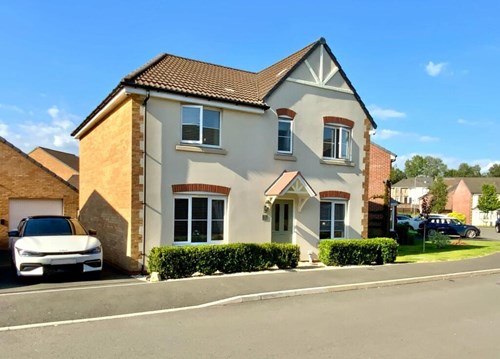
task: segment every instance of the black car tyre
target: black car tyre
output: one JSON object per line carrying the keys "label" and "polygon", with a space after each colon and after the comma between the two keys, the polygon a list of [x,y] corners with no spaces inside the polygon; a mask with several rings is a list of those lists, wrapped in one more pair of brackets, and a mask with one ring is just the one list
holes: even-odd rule
{"label": "black car tyre", "polygon": [[465,236],[468,238],[475,238],[477,235],[476,231],[472,229],[470,229],[465,232]]}

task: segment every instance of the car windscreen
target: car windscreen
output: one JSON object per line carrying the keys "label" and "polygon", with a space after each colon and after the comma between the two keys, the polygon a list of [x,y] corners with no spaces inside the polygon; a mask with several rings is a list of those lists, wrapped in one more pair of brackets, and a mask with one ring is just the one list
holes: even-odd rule
{"label": "car windscreen", "polygon": [[37,236],[60,235],[72,235],[72,229],[70,223],[67,219],[63,218],[38,218],[36,219],[32,219],[27,221],[25,225],[24,232],[23,236]]}

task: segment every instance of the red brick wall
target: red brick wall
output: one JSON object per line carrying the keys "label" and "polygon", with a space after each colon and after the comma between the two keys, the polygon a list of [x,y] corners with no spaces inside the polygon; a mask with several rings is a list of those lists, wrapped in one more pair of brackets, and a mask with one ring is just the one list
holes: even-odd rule
{"label": "red brick wall", "polygon": [[369,170],[369,183],[368,194],[370,202],[383,204],[383,199],[379,198],[373,198],[376,197],[383,196],[385,189],[384,181],[386,181],[390,178],[391,162],[391,154],[383,150],[379,147],[372,144],[370,145]]}
{"label": "red brick wall", "polygon": [[463,181],[460,182],[454,192],[451,203],[452,203],[452,211],[461,213],[466,216],[466,223],[472,223],[472,195],[467,187]]}
{"label": "red brick wall", "polygon": [[[60,178],[45,170],[35,161],[28,158],[24,155],[4,142],[0,142],[0,219],[8,220],[9,216],[9,199],[62,199],[64,215],[76,217],[78,209],[78,192],[69,186]],[[0,225],[0,248],[4,249],[8,247],[8,237],[7,233],[9,229],[16,227],[17,224],[7,223]]]}

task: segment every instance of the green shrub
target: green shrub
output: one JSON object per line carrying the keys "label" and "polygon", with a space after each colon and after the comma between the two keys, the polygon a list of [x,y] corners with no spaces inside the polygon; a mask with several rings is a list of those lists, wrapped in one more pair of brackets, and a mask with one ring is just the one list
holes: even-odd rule
{"label": "green shrub", "polygon": [[396,261],[398,243],[394,240],[389,238],[376,238],[372,239],[357,239],[335,240],[321,240],[319,247],[319,260],[326,265],[332,266],[357,265],[366,265],[375,264],[392,263]]}
{"label": "green shrub", "polygon": [[209,276],[217,271],[225,273],[247,272],[267,269],[275,265],[279,268],[295,268],[300,258],[300,250],[297,245],[272,243],[262,244],[250,244],[236,243],[238,244],[189,246],[181,247],[156,247],[151,250],[148,261],[148,268],[150,272],[158,272],[164,279],[189,277],[198,272]]}
{"label": "green shrub", "polygon": [[449,245],[450,243],[450,238],[446,235],[443,234],[436,231],[435,230],[428,238],[430,242],[436,246],[436,248],[443,248]]}
{"label": "green shrub", "polygon": [[448,214],[448,216],[456,219],[463,223],[465,223],[466,219],[466,216],[464,214],[457,212],[452,212]]}

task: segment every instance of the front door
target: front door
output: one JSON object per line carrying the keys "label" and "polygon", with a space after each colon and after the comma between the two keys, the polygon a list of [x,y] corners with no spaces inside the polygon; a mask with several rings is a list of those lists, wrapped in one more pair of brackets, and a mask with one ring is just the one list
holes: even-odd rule
{"label": "front door", "polygon": [[289,200],[276,200],[273,205],[272,216],[272,242],[277,243],[292,243],[293,225],[293,201]]}

